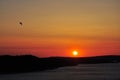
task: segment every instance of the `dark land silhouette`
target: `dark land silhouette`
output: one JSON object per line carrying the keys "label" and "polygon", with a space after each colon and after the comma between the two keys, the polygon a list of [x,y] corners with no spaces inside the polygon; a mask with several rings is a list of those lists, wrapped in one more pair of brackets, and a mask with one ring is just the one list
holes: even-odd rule
{"label": "dark land silhouette", "polygon": [[46,70],[55,69],[60,67],[69,66],[74,66],[80,64],[95,64],[110,63],[119,63],[120,61],[120,56],[114,55],[101,56],[89,57],[76,58],[68,57],[56,57],[40,58],[30,55],[18,56],[11,56],[5,55],[7,56],[0,56],[0,74],[5,74],[18,73],[33,72],[42,71]]}

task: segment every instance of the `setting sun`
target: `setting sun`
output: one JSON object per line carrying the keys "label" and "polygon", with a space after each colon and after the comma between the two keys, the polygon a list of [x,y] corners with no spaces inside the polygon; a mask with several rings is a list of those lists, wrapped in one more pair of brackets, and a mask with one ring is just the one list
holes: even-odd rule
{"label": "setting sun", "polygon": [[78,54],[78,52],[77,51],[73,51],[72,55],[73,54],[75,56],[79,55]]}

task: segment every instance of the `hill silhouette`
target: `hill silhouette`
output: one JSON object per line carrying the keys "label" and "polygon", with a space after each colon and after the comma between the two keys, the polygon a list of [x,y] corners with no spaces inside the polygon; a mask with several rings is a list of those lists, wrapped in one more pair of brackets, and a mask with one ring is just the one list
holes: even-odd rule
{"label": "hill silhouette", "polygon": [[41,71],[52,69],[59,68],[57,67],[70,66],[74,66],[80,64],[93,64],[108,63],[115,63],[120,62],[120,56],[115,55],[103,56],[89,57],[79,58],[63,57],[52,57],[44,58],[40,58],[30,55],[26,55],[22,56],[0,56],[0,74],[18,73],[30,72]]}

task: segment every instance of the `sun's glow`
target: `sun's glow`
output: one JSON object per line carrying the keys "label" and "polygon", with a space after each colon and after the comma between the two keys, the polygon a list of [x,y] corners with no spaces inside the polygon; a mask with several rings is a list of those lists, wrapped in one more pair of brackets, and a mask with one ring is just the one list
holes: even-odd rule
{"label": "sun's glow", "polygon": [[75,56],[79,55],[78,54],[78,51],[74,51],[71,53]]}

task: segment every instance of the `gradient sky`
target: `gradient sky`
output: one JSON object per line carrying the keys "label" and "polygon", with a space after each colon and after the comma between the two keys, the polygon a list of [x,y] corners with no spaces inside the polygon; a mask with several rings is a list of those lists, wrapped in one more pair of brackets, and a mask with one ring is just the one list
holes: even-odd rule
{"label": "gradient sky", "polygon": [[[13,55],[32,54],[36,56],[42,57],[55,56],[72,56],[71,54],[72,50],[77,50],[79,51],[79,55],[80,57],[87,56],[110,55],[120,55],[120,5],[120,0],[0,0],[0,55],[9,55],[7,54]],[[24,26],[20,26],[19,22],[22,21]]]}

